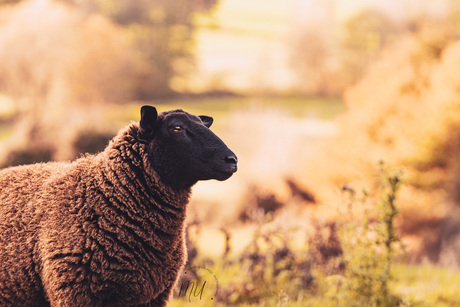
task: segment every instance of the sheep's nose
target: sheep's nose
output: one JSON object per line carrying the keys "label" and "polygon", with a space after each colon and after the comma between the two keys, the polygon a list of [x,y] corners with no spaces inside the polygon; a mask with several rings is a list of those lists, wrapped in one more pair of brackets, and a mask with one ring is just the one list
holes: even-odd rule
{"label": "sheep's nose", "polygon": [[236,165],[238,161],[237,157],[234,155],[230,155],[225,157],[225,162],[230,164],[234,164]]}

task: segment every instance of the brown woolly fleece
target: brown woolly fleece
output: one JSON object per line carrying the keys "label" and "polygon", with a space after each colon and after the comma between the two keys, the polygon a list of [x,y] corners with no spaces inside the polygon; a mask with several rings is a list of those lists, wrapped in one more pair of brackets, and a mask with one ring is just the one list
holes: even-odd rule
{"label": "brown woolly fleece", "polygon": [[[163,291],[172,287],[185,259],[183,237],[186,206],[189,198],[190,188],[179,192],[163,185],[151,167],[141,167],[149,163],[144,154],[145,146],[136,142],[136,126],[132,125],[122,132],[102,154],[82,158],[70,164],[59,163],[39,164],[6,169],[0,172],[0,187],[1,191],[0,224],[0,306],[33,306],[46,305],[45,301],[36,301],[46,295],[52,306],[98,306],[103,302],[108,305],[146,303],[158,293],[165,293],[157,298],[158,306],[170,296]],[[111,302],[103,301],[110,296]]]}
{"label": "brown woolly fleece", "polygon": [[149,307],[166,305],[179,273],[186,259],[184,240],[184,224],[191,187],[177,188],[164,184],[155,170],[147,152],[149,143],[139,139],[143,128],[137,123],[133,123],[118,134],[104,151],[97,155],[83,157],[71,163],[48,163],[8,168],[0,171],[0,306],[126,306],[149,303]]}

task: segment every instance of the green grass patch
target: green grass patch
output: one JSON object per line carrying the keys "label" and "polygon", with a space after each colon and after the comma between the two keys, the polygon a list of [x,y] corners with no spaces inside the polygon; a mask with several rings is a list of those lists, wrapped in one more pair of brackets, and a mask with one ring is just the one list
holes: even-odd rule
{"label": "green grass patch", "polygon": [[342,101],[338,99],[328,98],[317,98],[272,96],[264,97],[256,97],[208,97],[197,99],[183,99],[167,101],[159,101],[157,104],[160,110],[165,110],[179,108],[195,113],[206,112],[213,113],[215,117],[226,115],[232,111],[246,109],[252,106],[257,106],[269,108],[276,108],[284,111],[294,116],[299,117],[313,116],[322,119],[332,119],[338,114],[345,111],[345,107]]}
{"label": "green grass patch", "polygon": [[331,120],[337,115],[345,111],[345,106],[340,99],[330,98],[281,97],[283,96],[267,97],[250,97],[233,96],[229,97],[220,97],[180,98],[168,100],[162,100],[146,102],[133,102],[123,105],[111,106],[108,115],[109,122],[126,122],[130,120],[138,120],[140,106],[147,104],[157,107],[159,112],[174,109],[181,109],[194,114],[204,114],[212,116],[216,119],[225,117],[232,112],[247,109],[253,106],[279,109],[295,117],[312,117],[327,120]]}
{"label": "green grass patch", "polygon": [[[297,273],[291,271],[272,279],[272,283],[267,284],[261,283],[252,283],[247,281],[247,267],[237,259],[233,259],[230,265],[217,258],[213,258],[214,265],[205,267],[211,270],[218,280],[220,294],[225,293],[230,300],[226,302],[210,299],[215,290],[210,278],[200,280],[200,289],[204,281],[207,280],[206,288],[202,297],[187,294],[182,297],[177,297],[168,305],[173,307],[186,306],[225,306],[229,304],[235,306],[336,306],[346,290],[337,285],[347,281],[340,275],[330,275],[320,274],[315,270],[311,271],[316,276],[311,289],[303,289],[296,293],[291,292],[297,285],[294,279],[285,279],[286,275],[293,278]],[[411,265],[399,263],[395,263],[392,272],[394,279],[390,284],[391,291],[402,299],[398,306],[417,306],[424,307],[432,306],[451,307],[460,306],[460,271],[431,265]],[[252,300],[248,293],[261,292],[266,295],[262,299]],[[359,299],[351,304],[338,306],[368,306],[364,299],[360,304]],[[299,254],[295,256],[304,258],[305,254]]]}
{"label": "green grass patch", "polygon": [[395,292],[399,293],[403,300],[411,306],[460,306],[460,271],[450,268],[439,267],[432,265],[412,265],[396,264],[392,270],[395,280],[393,287]]}

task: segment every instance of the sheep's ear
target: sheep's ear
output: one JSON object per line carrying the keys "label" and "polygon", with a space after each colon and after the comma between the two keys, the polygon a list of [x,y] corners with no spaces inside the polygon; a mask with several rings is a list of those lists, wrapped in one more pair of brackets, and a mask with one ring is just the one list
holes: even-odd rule
{"label": "sheep's ear", "polygon": [[213,122],[213,118],[208,116],[200,115],[199,117],[202,121],[205,126],[209,128],[211,127],[209,126],[211,126]]}
{"label": "sheep's ear", "polygon": [[141,107],[141,115],[140,126],[143,131],[149,134],[153,134],[154,132],[158,116],[158,114],[156,108],[151,106],[146,105]]}

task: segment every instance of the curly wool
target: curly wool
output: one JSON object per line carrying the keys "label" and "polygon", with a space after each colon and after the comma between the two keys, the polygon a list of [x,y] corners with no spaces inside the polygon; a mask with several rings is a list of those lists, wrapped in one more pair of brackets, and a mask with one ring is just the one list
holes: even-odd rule
{"label": "curly wool", "polygon": [[0,172],[0,306],[88,306],[129,305],[149,303],[153,306],[162,306],[166,304],[186,256],[184,241],[184,222],[191,189],[173,189],[163,184],[148,159],[146,144],[139,137],[140,131],[139,124],[133,123],[118,134],[104,151],[97,155],[84,157],[71,163],[50,163],[8,168]]}

